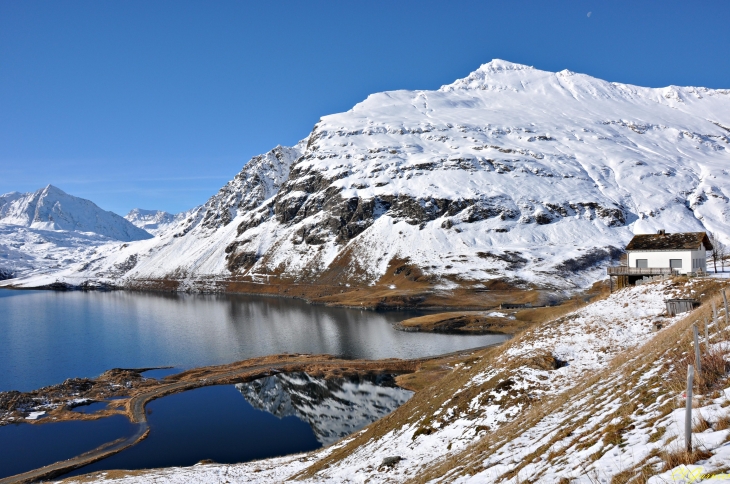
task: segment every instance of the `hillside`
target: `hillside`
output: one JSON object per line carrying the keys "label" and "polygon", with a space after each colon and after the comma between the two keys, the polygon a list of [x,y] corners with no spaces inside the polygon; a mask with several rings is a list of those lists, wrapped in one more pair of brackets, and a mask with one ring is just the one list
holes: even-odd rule
{"label": "hillside", "polygon": [[[106,251],[91,264],[71,267],[42,279],[16,280],[14,284],[33,287],[56,277],[75,285],[90,279],[135,288],[210,291],[272,292],[349,305],[406,306],[458,296],[478,307],[486,290],[521,291],[534,302],[547,302],[555,291],[561,295],[587,287],[604,276],[603,267],[619,256],[621,249],[634,233],[710,230],[730,242],[730,138],[730,91],[690,87],[647,88],[609,82],[565,70],[555,73],[494,59],[464,78],[433,91],[391,91],[374,94],[348,111],[323,117],[305,139],[293,148],[278,147],[249,161],[238,175],[203,205],[158,238]],[[378,294],[363,300],[365,291]]]}
{"label": "hillside", "polygon": [[[724,309],[719,309],[719,318],[713,322],[711,304],[722,307],[718,281],[679,278],[623,290],[529,329],[500,347],[468,355],[453,365],[441,379],[422,390],[392,414],[334,445],[311,453],[232,465],[210,464],[184,468],[98,474],[92,478],[103,482],[138,483],[219,482],[223,476],[227,482],[282,482],[287,480],[323,483],[362,482],[414,482],[653,483],[672,482],[672,476],[701,467],[703,473],[724,473],[730,460],[730,332]],[[704,376],[696,380],[693,439],[696,451],[691,455],[682,452],[684,408],[683,392],[687,363],[692,361],[691,324],[709,318],[710,344],[702,344]],[[663,314],[665,297],[698,297],[704,302],[698,310],[671,318]],[[383,465],[383,458],[398,456],[400,460],[391,465]],[[657,332],[652,327],[657,321],[663,325]]]}

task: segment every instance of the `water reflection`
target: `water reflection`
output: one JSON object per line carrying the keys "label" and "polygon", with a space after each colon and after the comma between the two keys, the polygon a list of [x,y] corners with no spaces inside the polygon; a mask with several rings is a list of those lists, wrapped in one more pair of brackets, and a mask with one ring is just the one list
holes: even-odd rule
{"label": "water reflection", "polygon": [[470,336],[399,332],[392,329],[392,323],[424,313],[408,311],[381,312],[314,306],[295,299],[233,295],[211,295],[155,294],[120,291],[101,293],[0,290],[0,391],[11,390],[25,391],[61,382],[70,377],[94,377],[111,368],[122,368],[173,366],[179,369],[215,364],[222,364],[253,357],[279,353],[326,353],[355,358],[411,358],[449,352],[503,341],[507,336],[495,335]]}
{"label": "water reflection", "polygon": [[355,432],[390,413],[404,403],[412,396],[413,392],[397,387],[393,375],[370,375],[327,379],[313,377],[305,373],[280,374],[246,383],[237,384],[236,387],[250,404],[255,408],[266,411],[280,418],[295,416],[310,425],[318,441],[324,445],[330,444]]}

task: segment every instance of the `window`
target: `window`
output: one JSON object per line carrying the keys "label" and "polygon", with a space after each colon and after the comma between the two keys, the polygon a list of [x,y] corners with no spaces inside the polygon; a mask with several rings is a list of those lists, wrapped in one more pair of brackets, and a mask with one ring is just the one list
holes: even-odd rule
{"label": "window", "polygon": [[636,268],[648,268],[648,259],[636,259]]}
{"label": "window", "polygon": [[682,267],[682,259],[670,259],[670,268],[675,269],[681,269]]}

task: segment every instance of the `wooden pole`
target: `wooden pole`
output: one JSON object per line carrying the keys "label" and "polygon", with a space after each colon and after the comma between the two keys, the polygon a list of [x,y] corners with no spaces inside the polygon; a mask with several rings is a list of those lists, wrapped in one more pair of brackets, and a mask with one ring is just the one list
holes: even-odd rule
{"label": "wooden pole", "polygon": [[704,319],[704,331],[705,335],[706,351],[706,355],[709,351],[709,347],[710,343],[709,336],[708,322],[706,316]]}
{"label": "wooden pole", "polygon": [[724,316],[725,322],[725,328],[729,327],[728,326],[728,317],[729,319],[728,310],[728,302],[725,290],[724,288],[721,292],[722,292],[723,299],[725,312]]}
{"label": "wooden pole", "polygon": [[688,365],[687,380],[686,401],[685,424],[685,443],[687,451],[691,453],[692,451],[692,393],[694,374],[694,370],[692,365]]}
{"label": "wooden pole", "polygon": [[697,324],[693,324],[693,336],[694,340],[695,358],[695,363],[698,373],[701,373],[700,344],[699,346],[699,333]]}

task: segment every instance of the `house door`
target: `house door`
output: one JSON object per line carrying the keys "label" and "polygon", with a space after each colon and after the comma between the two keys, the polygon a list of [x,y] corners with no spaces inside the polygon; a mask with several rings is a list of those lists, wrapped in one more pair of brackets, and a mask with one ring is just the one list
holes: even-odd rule
{"label": "house door", "polygon": [[682,267],[682,259],[670,259],[670,268],[673,269],[681,269]]}
{"label": "house door", "polygon": [[648,268],[648,259],[636,259],[636,268]]}

